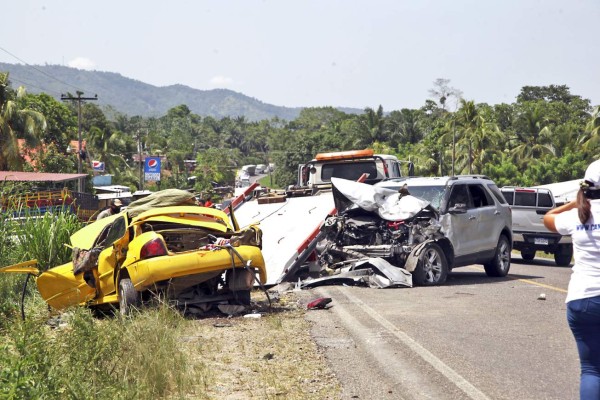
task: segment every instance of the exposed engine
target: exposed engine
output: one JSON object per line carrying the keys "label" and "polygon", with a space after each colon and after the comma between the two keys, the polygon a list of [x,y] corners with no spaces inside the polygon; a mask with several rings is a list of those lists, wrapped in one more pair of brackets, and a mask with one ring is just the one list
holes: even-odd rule
{"label": "exposed engine", "polygon": [[401,267],[405,264],[407,257],[415,246],[427,240],[433,240],[443,237],[438,219],[438,214],[433,207],[428,206],[409,219],[393,221],[382,219],[378,214],[359,208],[354,208],[335,216],[328,217],[321,228],[324,238],[317,247],[321,264],[334,268],[343,266],[345,261],[355,260],[367,257],[382,257],[394,265]]}

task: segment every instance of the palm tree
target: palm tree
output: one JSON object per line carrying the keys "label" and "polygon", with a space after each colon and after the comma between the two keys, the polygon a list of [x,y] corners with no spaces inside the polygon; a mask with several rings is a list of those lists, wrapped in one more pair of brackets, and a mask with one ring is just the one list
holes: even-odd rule
{"label": "palm tree", "polygon": [[[41,141],[42,135],[46,128],[46,121],[43,115],[38,112],[26,109],[19,109],[14,99],[15,94],[9,87],[8,73],[0,73],[0,170],[22,170],[23,162],[18,142],[19,138],[25,139],[27,147],[37,147]],[[25,92],[21,86],[16,93],[17,98],[24,96]]]}
{"label": "palm tree", "polygon": [[384,141],[387,139],[385,134],[383,109],[381,104],[376,111],[369,107],[365,108],[364,114],[358,116],[356,120],[356,134],[358,138],[356,145],[364,147],[372,147],[374,143]]}
{"label": "palm tree", "polygon": [[522,160],[527,160],[532,158],[539,159],[542,155],[555,154],[552,144],[552,132],[540,106],[535,106],[526,108],[519,118],[519,125],[515,131],[515,139],[518,144],[512,150],[512,154],[514,162],[519,162]]}
{"label": "palm tree", "polygon": [[585,133],[581,138],[582,147],[583,149],[592,153],[595,159],[599,158],[600,140],[600,106],[596,106],[594,110],[590,119],[586,126]]}
{"label": "palm tree", "polygon": [[495,124],[488,123],[479,112],[474,102],[460,99],[460,107],[455,114],[453,123],[456,130],[456,146],[458,151],[458,155],[457,159],[458,163],[468,167],[469,175],[475,171],[481,172],[486,161],[490,159],[495,148],[501,137],[501,133]]}

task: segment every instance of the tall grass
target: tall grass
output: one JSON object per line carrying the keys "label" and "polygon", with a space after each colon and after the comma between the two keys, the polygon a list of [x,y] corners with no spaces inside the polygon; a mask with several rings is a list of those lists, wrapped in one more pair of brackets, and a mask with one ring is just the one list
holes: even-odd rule
{"label": "tall grass", "polygon": [[73,251],[64,244],[70,244],[69,237],[83,226],[76,215],[68,211],[40,215],[34,210],[24,208],[24,218],[14,225],[15,238],[14,257],[17,262],[37,258],[40,269],[45,270],[69,261]]}
{"label": "tall grass", "polygon": [[[34,284],[30,284],[26,302],[28,319],[21,321],[19,305],[25,275],[0,274],[0,399],[127,399],[182,398],[191,394],[196,387],[205,387],[211,375],[202,361],[189,362],[191,358],[179,339],[185,319],[165,305],[124,319],[115,318],[97,319],[88,308],[77,307],[52,319],[61,323],[48,324],[50,315]],[[0,266],[37,258],[40,269],[45,270],[69,261],[71,257],[71,250],[63,244],[69,243],[69,236],[82,227],[76,216],[70,213],[38,214],[25,210],[23,218],[14,219],[11,211],[0,216]]]}
{"label": "tall grass", "polygon": [[127,399],[182,398],[193,393],[194,388],[206,386],[207,368],[202,364],[192,364],[188,353],[180,342],[179,336],[186,321],[176,312],[165,306],[146,311],[132,318],[96,320],[88,309],[78,308],[69,313],[64,326],[52,330],[43,319],[17,321],[8,331],[0,345],[0,398],[13,399]]}
{"label": "tall grass", "polygon": [[[36,210],[22,208],[5,210],[0,214],[0,267],[32,259],[37,259],[39,268],[43,270],[62,264],[70,260],[72,252],[64,243],[69,243],[69,236],[83,226],[74,214],[68,212],[48,213],[42,215]],[[0,274],[0,329],[18,314],[19,303],[24,282],[26,278],[24,275],[6,274]],[[28,286],[29,295],[35,290],[35,283]],[[15,215],[22,216],[15,219]]]}

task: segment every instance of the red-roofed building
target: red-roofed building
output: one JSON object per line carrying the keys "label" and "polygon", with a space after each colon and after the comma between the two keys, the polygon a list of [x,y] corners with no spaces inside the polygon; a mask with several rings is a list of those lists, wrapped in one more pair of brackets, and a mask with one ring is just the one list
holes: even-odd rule
{"label": "red-roofed building", "polygon": [[[33,158],[36,154],[38,149],[36,148],[28,148],[24,139],[17,139],[19,148],[20,149],[20,153],[25,162],[31,165],[35,168],[35,162]],[[79,143],[78,140],[71,140],[68,145],[67,152],[75,154],[77,153]],[[82,148],[85,152],[86,146],[86,142],[84,139],[82,142]],[[45,149],[45,145],[42,144],[41,147]]]}

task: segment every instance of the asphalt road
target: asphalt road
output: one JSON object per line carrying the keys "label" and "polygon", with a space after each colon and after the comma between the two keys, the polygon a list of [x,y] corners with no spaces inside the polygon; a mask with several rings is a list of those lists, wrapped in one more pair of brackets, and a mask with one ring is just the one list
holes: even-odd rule
{"label": "asphalt road", "polygon": [[[579,365],[575,343],[567,326],[565,299],[571,268],[557,267],[552,260],[536,259],[528,263],[514,256],[509,276],[505,278],[488,278],[480,265],[455,269],[444,286],[387,289],[335,286],[322,287],[303,293],[306,298],[329,297],[333,299],[330,309],[309,311],[308,317],[313,323],[312,334],[322,348],[343,386],[343,399],[532,399],[578,399]],[[546,300],[538,299],[543,293]]]}

